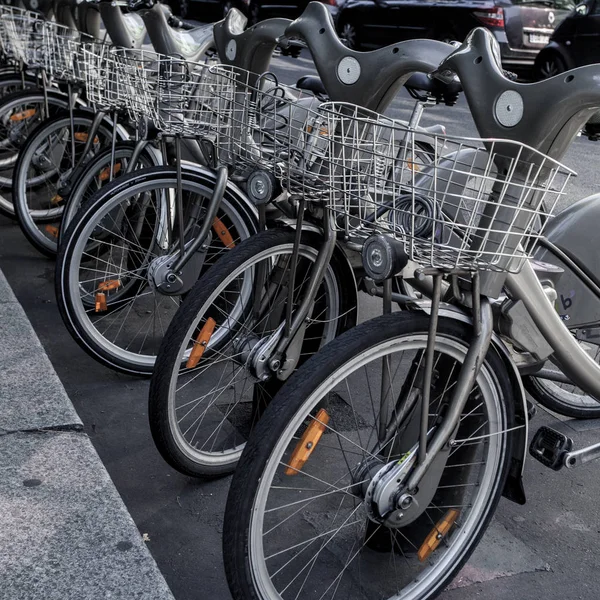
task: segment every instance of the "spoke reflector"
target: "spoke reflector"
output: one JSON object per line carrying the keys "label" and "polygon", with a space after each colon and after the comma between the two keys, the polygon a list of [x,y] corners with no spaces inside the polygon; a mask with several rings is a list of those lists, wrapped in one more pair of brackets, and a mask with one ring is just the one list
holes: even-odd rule
{"label": "spoke reflector", "polygon": [[45,225],[45,230],[48,234],[57,239],[59,235],[59,229],[57,226],[49,225]]}
{"label": "spoke reflector", "polygon": [[231,235],[228,229],[224,225],[221,220],[215,217],[212,226],[215,232],[219,238],[226,248],[232,248],[236,246]]}
{"label": "spoke reflector", "polygon": [[330,417],[325,409],[320,409],[316,417],[307,428],[296,446],[292,454],[286,470],[285,474],[291,476],[297,474],[302,468],[316,447],[324,432],[329,421]]}
{"label": "spoke reflector", "polygon": [[[84,132],[76,132],[74,135],[74,139],[79,142],[87,142],[89,135],[88,133]],[[95,136],[93,142],[94,144],[98,144],[99,140],[98,136]]]}
{"label": "spoke reflector", "polygon": [[57,205],[61,202],[63,201],[63,197],[58,194],[56,194],[50,201],[52,205]]}
{"label": "spoke reflector", "polygon": [[209,317],[203,326],[197,337],[187,362],[186,364],[186,368],[195,368],[203,355],[209,341],[214,331],[217,322],[211,317]]}
{"label": "spoke reflector", "polygon": [[121,285],[121,284],[120,280],[106,280],[108,281],[101,282],[98,286],[98,290],[99,292],[103,292],[112,291],[118,289]]}
{"label": "spoke reflector", "polygon": [[37,109],[29,109],[22,111],[12,114],[9,119],[13,122],[17,122],[25,120],[32,117],[37,113]]}
{"label": "spoke reflector", "polygon": [[[110,175],[110,167],[106,167],[100,172],[99,179],[100,181],[104,181],[109,179]],[[121,169],[121,163],[115,163],[113,170],[113,175],[115,175],[119,173]]]}
{"label": "spoke reflector", "polygon": [[450,509],[431,531],[419,549],[418,553],[418,557],[421,562],[425,561],[439,545],[452,526],[455,522],[461,512],[456,509]]}
{"label": "spoke reflector", "polygon": [[95,302],[95,312],[103,312],[107,310],[107,306],[106,297],[105,293],[104,293],[98,292],[100,293],[96,293]]}

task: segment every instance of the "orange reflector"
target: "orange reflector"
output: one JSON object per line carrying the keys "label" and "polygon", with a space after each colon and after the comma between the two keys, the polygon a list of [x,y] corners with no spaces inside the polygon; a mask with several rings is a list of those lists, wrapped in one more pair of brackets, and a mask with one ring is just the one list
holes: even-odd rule
{"label": "orange reflector", "polygon": [[112,291],[118,289],[121,285],[120,280],[107,280],[99,284],[97,288],[99,292],[103,292]]}
{"label": "orange reflector", "polygon": [[418,553],[418,557],[421,562],[425,561],[439,545],[452,526],[455,522],[461,512],[456,509],[450,509],[441,520],[440,520],[429,534],[419,549]]}
{"label": "orange reflector", "polygon": [[102,293],[96,293],[95,302],[95,312],[102,312],[107,310],[106,294]]}
{"label": "orange reflector", "polygon": [[419,165],[414,162],[410,160],[408,160],[407,163],[408,168],[414,172],[420,172],[421,169]]}
{"label": "orange reflector", "polygon": [[63,197],[57,194],[50,201],[52,205],[56,205],[63,201]]}
{"label": "orange reflector", "polygon": [[295,475],[304,465],[312,453],[323,434],[329,421],[330,417],[325,409],[320,409],[316,417],[307,428],[296,446],[293,452],[285,472],[286,475]]}
{"label": "orange reflector", "polygon": [[45,231],[50,235],[55,238],[58,238],[59,234],[59,228],[55,226],[51,225],[46,225],[45,227]]}
{"label": "orange reflector", "polygon": [[[106,167],[100,172],[99,179],[100,181],[104,181],[109,179],[110,175],[110,167]],[[114,166],[113,171],[113,175],[115,175],[119,173],[121,169],[121,163],[116,163]]]}
{"label": "orange reflector", "polygon": [[[328,127],[326,126],[321,126],[319,129],[319,135],[324,136],[328,135]],[[307,125],[306,129],[308,133],[312,133],[313,129],[315,128],[311,125]]]}
{"label": "orange reflector", "polygon": [[[79,142],[83,142],[83,143],[87,142],[89,135],[88,133],[84,132],[76,132],[74,135],[74,139]],[[93,141],[94,144],[98,144],[100,139],[96,135]]]}
{"label": "orange reflector", "polygon": [[212,226],[215,232],[223,244],[227,248],[232,248],[236,246],[231,235],[228,229],[224,225],[221,220],[215,217]]}
{"label": "orange reflector", "polygon": [[22,111],[12,114],[9,119],[13,122],[17,122],[25,120],[35,115],[37,111],[36,109],[29,109]]}
{"label": "orange reflector", "polygon": [[209,317],[199,333],[197,337],[187,362],[186,364],[186,368],[192,368],[196,367],[201,358],[214,331],[217,322],[211,317]]}

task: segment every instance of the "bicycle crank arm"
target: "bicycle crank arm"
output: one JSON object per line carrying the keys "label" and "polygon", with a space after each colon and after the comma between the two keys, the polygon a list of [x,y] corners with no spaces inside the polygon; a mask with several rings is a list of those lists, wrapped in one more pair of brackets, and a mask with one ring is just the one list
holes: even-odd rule
{"label": "bicycle crank arm", "polygon": [[564,465],[568,468],[574,468],[595,460],[600,459],[600,443],[598,443],[575,451],[567,452],[564,457]]}

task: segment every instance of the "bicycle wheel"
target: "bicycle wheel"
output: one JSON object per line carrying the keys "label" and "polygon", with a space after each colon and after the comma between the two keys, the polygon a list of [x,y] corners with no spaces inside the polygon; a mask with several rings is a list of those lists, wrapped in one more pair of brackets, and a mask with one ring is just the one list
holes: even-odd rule
{"label": "bicycle wheel", "polygon": [[0,213],[10,218],[15,218],[15,214],[10,193],[12,189],[13,168],[17,160],[19,151],[32,131],[39,125],[44,118],[55,116],[58,110],[68,108],[68,96],[49,91],[47,95],[48,106],[50,114],[46,115],[44,93],[38,90],[29,90],[9,95],[0,101]]}
{"label": "bicycle wheel", "polygon": [[[542,377],[531,375],[523,378],[523,382],[526,389],[537,402],[554,412],[564,416],[579,419],[587,419],[600,418],[600,403],[580,388],[574,384],[555,381]],[[587,352],[596,362],[600,361],[600,346],[583,342],[579,342],[585,347]],[[560,375],[561,370],[549,361],[544,366]]]}
{"label": "bicycle wheel", "polygon": [[[412,495],[403,490],[418,443],[422,373],[421,367],[428,336],[428,315],[400,313],[375,318],[345,333],[312,358],[287,383],[264,414],[246,446],[233,479],[226,507],[223,546],[226,572],[233,599],[314,598],[401,598],[405,600],[430,599],[443,590],[477,545],[492,516],[503,489],[510,461],[512,440],[508,430],[514,425],[512,388],[506,368],[494,350],[488,352],[450,444],[438,456]],[[471,335],[470,327],[454,320],[440,318],[436,337],[429,426],[434,431],[444,413]],[[408,464],[403,474],[385,478],[389,468]],[[383,383],[383,364],[389,383]],[[390,407],[384,416],[381,405]],[[386,395],[392,402],[380,402]]]}
{"label": "bicycle wheel", "polygon": [[[278,379],[263,380],[260,371],[259,348],[266,343],[285,319],[295,232],[287,230],[271,230],[257,234],[237,247],[213,266],[197,283],[174,318],[161,346],[150,387],[149,418],[154,441],[165,460],[178,471],[191,476],[216,476],[229,473],[234,469],[248,435],[263,408],[281,385]],[[354,316],[356,306],[348,306],[347,299],[355,296],[346,287],[355,284],[342,277],[334,259],[328,267],[316,298],[301,348],[302,361],[346,329]],[[303,233],[294,288],[294,303],[298,302],[305,288],[321,242],[320,236],[314,233]],[[192,350],[204,334],[208,337],[202,357],[194,357]]]}
{"label": "bicycle wheel", "polygon": [[0,75],[0,102],[4,98],[13,93],[28,89],[36,89],[41,87],[41,81],[37,78],[31,75],[26,74],[22,77],[21,73],[8,73]]}
{"label": "bicycle wheel", "polygon": [[[148,267],[154,259],[178,249],[177,227],[173,222],[177,181],[176,168],[159,167],[123,176],[104,187],[78,213],[66,233],[57,258],[56,281],[57,302],[63,319],[70,333],[83,349],[101,363],[121,372],[145,376],[152,372],[159,345],[169,323],[180,303],[179,297],[163,295],[148,283]],[[221,237],[215,233],[208,244],[200,272],[208,268],[228,246],[248,237],[257,230],[253,217],[247,213],[236,197],[227,192],[217,215]],[[184,205],[197,211],[197,217],[187,216],[187,237],[192,238],[202,222],[204,207],[212,192],[213,179],[184,171],[183,185]]]}
{"label": "bicycle wheel", "polygon": [[[21,150],[13,172],[13,186],[12,190],[13,204],[18,222],[26,238],[37,250],[48,256],[55,256],[64,205],[63,199],[58,193],[59,188],[63,185],[81,158],[86,145],[94,114],[76,111],[71,122],[70,114],[62,114],[41,124],[29,137]],[[103,148],[110,145],[113,130],[102,123],[95,135],[87,158],[91,158]],[[73,123],[74,130],[70,131]]]}

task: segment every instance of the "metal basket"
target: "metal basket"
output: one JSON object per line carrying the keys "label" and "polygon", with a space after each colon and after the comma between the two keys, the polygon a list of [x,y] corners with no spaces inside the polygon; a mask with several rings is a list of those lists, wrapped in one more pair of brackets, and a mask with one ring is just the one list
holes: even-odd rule
{"label": "metal basket", "polygon": [[210,68],[202,91],[202,101],[198,103],[199,111],[190,115],[190,120],[197,123],[199,128],[209,129],[214,134],[221,161],[235,166],[239,170],[260,168],[276,173],[294,149],[305,146],[306,125],[320,117],[318,110],[320,101],[312,95],[279,83],[275,75],[268,73],[258,75],[232,66],[218,65]]}
{"label": "metal basket", "polygon": [[84,82],[84,74],[80,65],[84,59],[82,51],[86,39],[90,39],[76,31],[62,25],[52,22],[45,22],[43,26],[44,34],[44,54],[43,65],[48,75],[57,80],[74,83]]}
{"label": "metal basket", "polygon": [[449,136],[432,136],[429,140],[430,148],[424,148],[418,132],[397,121],[352,105],[340,103],[326,103],[320,106],[321,117],[318,123],[318,144],[314,139],[285,165],[281,177],[288,191],[326,203],[334,212],[336,225],[350,239],[362,240],[375,232],[384,232],[402,241],[410,258],[422,265],[444,270],[485,270],[518,272],[531,253],[573,172],[562,164],[526,145],[508,140],[457,138]]}
{"label": "metal basket", "polygon": [[10,7],[13,9],[4,14],[2,19],[7,48],[10,57],[14,60],[23,62],[28,68],[44,67],[45,37],[44,21],[38,13]]}
{"label": "metal basket", "polygon": [[124,49],[117,49],[106,43],[97,41],[87,41],[81,45],[81,59],[79,63],[79,70],[85,83],[87,99],[97,110],[108,111],[119,111],[128,109],[128,97],[132,94],[131,83],[127,78],[127,73],[122,68],[119,58],[119,54]]}

